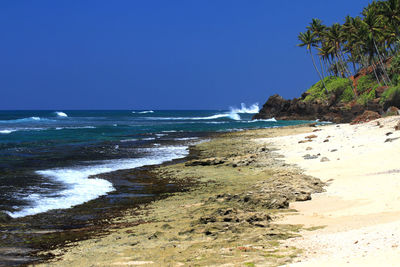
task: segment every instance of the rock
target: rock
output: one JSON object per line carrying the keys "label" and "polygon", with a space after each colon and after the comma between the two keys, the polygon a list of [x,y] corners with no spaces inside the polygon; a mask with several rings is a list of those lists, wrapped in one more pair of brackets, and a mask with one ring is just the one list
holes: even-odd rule
{"label": "rock", "polygon": [[205,217],[200,217],[199,221],[201,224],[205,224],[212,223],[216,222],[218,220],[213,216],[203,216]]}
{"label": "rock", "polygon": [[329,152],[336,152],[337,150],[338,149],[333,149]]}
{"label": "rock", "polygon": [[306,139],[310,139],[317,138],[317,135],[310,135],[305,137]]}
{"label": "rock", "polygon": [[395,137],[397,138],[388,138],[385,140],[385,144],[387,142],[391,142],[396,140],[400,138],[400,137]]}
{"label": "rock", "polygon": [[319,155],[313,155],[307,154],[302,157],[306,160],[314,159],[318,158]]}
{"label": "rock", "polygon": [[395,131],[400,130],[400,121],[398,121],[399,122],[395,125],[394,129],[397,130]]}
{"label": "rock", "polygon": [[396,107],[395,106],[391,106],[386,110],[385,115],[388,116],[393,116],[398,115],[400,114],[400,110]]}
{"label": "rock", "polygon": [[394,133],[391,132],[388,132],[384,135],[388,136]]}
{"label": "rock", "polygon": [[314,129],[313,132],[317,132],[322,130],[321,129]]}
{"label": "rock", "polygon": [[329,139],[326,139],[322,142],[329,142]]}
{"label": "rock", "polygon": [[331,161],[326,157],[322,157],[320,161],[320,162],[324,162]]}
{"label": "rock", "polygon": [[368,122],[382,117],[376,112],[368,110],[367,110],[361,115],[356,117],[351,123],[352,124],[356,124]]}
{"label": "rock", "polygon": [[189,161],[185,163],[185,166],[204,166],[219,165],[225,163],[225,161],[224,159],[214,158],[206,158],[208,159],[195,160]]}
{"label": "rock", "polygon": [[302,140],[297,143],[303,143],[312,142],[312,140],[310,139],[306,139],[308,140]]}
{"label": "rock", "polygon": [[12,217],[6,213],[5,212],[1,212],[0,210],[0,223],[6,223],[12,220]]}

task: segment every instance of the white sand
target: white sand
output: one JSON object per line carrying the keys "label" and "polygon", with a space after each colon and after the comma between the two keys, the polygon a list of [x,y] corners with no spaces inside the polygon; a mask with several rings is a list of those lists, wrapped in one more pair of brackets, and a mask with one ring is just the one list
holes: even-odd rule
{"label": "white sand", "polygon": [[[325,193],[315,194],[311,201],[293,203],[290,207],[299,210],[298,214],[286,217],[278,223],[303,224],[308,227],[315,226],[327,226],[323,229],[302,232],[302,237],[288,240],[286,245],[303,248],[305,253],[291,266],[400,266],[400,139],[389,142],[384,142],[389,138],[395,138],[400,137],[400,131],[395,131],[394,126],[400,119],[400,115],[377,120],[365,124],[357,125],[341,124],[318,127],[321,131],[305,134],[274,138],[260,139],[256,142],[273,143],[285,157],[285,162],[299,165],[307,174],[328,182]],[[312,134],[318,135],[312,142],[302,143],[297,143]],[[303,156],[307,154],[313,155],[320,154],[318,158],[305,160]],[[322,157],[327,157],[330,161],[320,162]],[[378,121],[383,127],[377,126]],[[387,136],[388,131],[393,133]]]}

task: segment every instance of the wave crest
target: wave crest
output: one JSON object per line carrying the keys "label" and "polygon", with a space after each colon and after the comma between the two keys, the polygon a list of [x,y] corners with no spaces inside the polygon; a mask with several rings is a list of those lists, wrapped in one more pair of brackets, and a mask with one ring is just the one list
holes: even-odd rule
{"label": "wave crest", "polygon": [[246,105],[245,103],[241,103],[241,108],[239,109],[234,107],[230,107],[231,111],[231,112],[236,113],[241,113],[254,114],[259,112],[259,107],[258,103],[255,103],[250,106],[251,107],[246,107]]}
{"label": "wave crest", "polygon": [[60,111],[56,111],[55,114],[59,117],[67,117],[69,116],[65,113]]}

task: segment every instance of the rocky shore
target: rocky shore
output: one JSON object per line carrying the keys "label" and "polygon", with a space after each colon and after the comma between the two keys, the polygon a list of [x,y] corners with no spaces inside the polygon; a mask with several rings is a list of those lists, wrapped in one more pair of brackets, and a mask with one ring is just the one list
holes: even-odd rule
{"label": "rocky shore", "polygon": [[379,104],[379,98],[373,101],[366,106],[358,104],[355,102],[347,104],[338,102],[336,97],[334,95],[329,99],[325,101],[319,100],[310,101],[308,102],[303,100],[307,97],[307,94],[303,94],[300,98],[296,98],[289,100],[284,99],[279,95],[276,94],[271,96],[263,106],[259,113],[254,115],[252,119],[264,119],[275,118],[278,120],[317,120],[328,121],[338,123],[348,123],[350,122],[359,116],[363,115],[366,111],[375,113],[380,118],[380,114],[384,114],[386,110]]}
{"label": "rocky shore", "polygon": [[272,137],[311,132],[315,128],[302,126],[277,129],[264,129],[225,134],[191,148],[192,158],[185,162],[158,167],[151,170],[153,174],[171,182],[189,181],[193,184],[188,191],[173,193],[167,197],[142,206],[126,210],[125,214],[109,220],[108,234],[87,240],[72,242],[50,252],[56,256],[50,261],[41,265],[46,266],[126,266],[144,265],[149,266],[189,266],[193,265],[218,266],[225,264],[240,266],[273,266],[291,262],[300,252],[296,247],[282,245],[282,241],[298,235],[301,225],[291,224],[278,224],[274,222],[285,214],[295,212],[289,208],[289,202],[310,200],[312,193],[323,192],[325,184],[318,179],[303,174],[301,170],[282,161],[279,154],[267,144],[261,146],[252,139]]}

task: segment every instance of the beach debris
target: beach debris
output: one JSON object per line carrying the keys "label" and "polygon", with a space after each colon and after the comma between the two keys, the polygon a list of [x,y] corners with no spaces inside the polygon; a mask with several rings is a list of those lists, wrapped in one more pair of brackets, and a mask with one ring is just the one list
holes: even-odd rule
{"label": "beach debris", "polygon": [[317,132],[323,130],[321,129],[314,129],[313,132]]}
{"label": "beach debris", "polygon": [[331,161],[326,157],[322,157],[320,161],[321,162],[326,162]]}
{"label": "beach debris", "polygon": [[322,142],[329,142],[329,139],[326,139]]}
{"label": "beach debris", "polygon": [[394,133],[391,132],[388,132],[384,135],[388,136]]}
{"label": "beach debris", "polygon": [[307,151],[312,150],[312,147],[307,147],[306,149]]}
{"label": "beach debris", "polygon": [[334,152],[339,151],[337,149],[333,149],[329,152]]}

